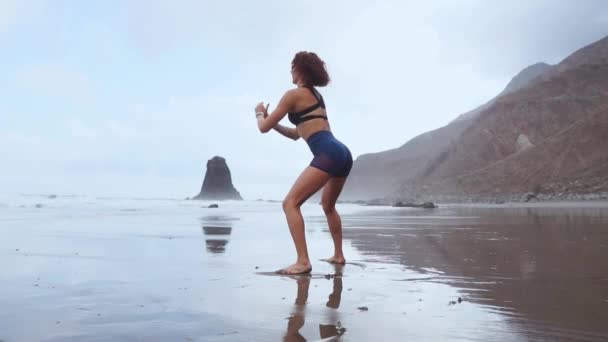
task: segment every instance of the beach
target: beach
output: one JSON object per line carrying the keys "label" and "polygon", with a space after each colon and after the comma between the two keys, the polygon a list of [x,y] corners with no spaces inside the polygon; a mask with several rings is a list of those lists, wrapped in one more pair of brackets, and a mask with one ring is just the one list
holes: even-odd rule
{"label": "beach", "polygon": [[343,219],[346,266],[331,265],[318,260],[332,255],[333,246],[321,207],[316,202],[303,205],[308,246],[313,265],[311,276],[278,276],[272,272],[295,261],[295,253],[280,202],[248,201],[217,202],[220,208],[207,208],[213,202],[166,199],[109,198],[86,196],[17,195],[0,197],[0,341],[7,341],[402,341],[602,341],[608,339],[608,235],[608,204],[602,202],[501,205],[441,205],[436,209],[378,207],[338,204]]}

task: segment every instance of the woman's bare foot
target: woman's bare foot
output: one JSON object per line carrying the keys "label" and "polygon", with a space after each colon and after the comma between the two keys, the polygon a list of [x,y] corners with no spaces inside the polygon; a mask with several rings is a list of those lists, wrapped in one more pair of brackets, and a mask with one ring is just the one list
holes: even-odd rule
{"label": "woman's bare foot", "polygon": [[311,272],[312,268],[310,262],[302,263],[297,262],[297,263],[292,264],[292,265],[276,271],[276,273],[284,275],[291,275],[306,274]]}
{"label": "woman's bare foot", "polygon": [[346,261],[345,260],[344,256],[337,256],[335,255],[331,257],[326,259],[320,259],[323,261],[334,264],[345,264]]}

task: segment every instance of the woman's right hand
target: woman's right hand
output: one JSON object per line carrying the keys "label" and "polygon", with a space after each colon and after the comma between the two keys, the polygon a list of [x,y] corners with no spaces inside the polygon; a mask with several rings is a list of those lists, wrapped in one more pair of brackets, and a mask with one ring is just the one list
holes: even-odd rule
{"label": "woman's right hand", "polygon": [[268,112],[269,104],[270,103],[268,103],[265,108],[264,111],[264,116],[262,117],[267,118],[269,116]]}

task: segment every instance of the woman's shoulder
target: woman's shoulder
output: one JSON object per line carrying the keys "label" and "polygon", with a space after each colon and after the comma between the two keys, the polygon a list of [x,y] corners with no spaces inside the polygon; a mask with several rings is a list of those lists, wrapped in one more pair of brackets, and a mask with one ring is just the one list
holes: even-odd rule
{"label": "woman's shoulder", "polygon": [[301,98],[303,94],[307,91],[305,88],[296,87],[294,88],[289,89],[284,93],[284,97],[294,99]]}
{"label": "woman's shoulder", "polygon": [[294,94],[298,94],[307,91],[307,89],[303,87],[295,87],[287,90],[286,93]]}

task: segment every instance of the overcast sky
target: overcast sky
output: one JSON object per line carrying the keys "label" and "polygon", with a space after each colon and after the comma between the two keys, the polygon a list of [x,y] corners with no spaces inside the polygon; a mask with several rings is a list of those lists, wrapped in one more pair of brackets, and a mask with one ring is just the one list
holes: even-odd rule
{"label": "overcast sky", "polygon": [[524,67],[537,62],[557,63],[575,50],[608,35],[608,1],[570,1],[536,0],[500,1],[260,1],[72,1],[0,0],[0,191],[11,193],[51,193],[185,198],[199,193],[207,160],[217,154],[226,158],[236,187],[246,199],[268,198],[281,199],[312,156],[303,140],[293,142],[274,132],[259,134],[252,109],[258,101],[270,102],[272,108],[291,85],[290,62],[295,52],[302,50],[314,51],[324,59],[333,82],[319,91],[324,95],[333,132],[357,155],[398,147],[416,135],[441,126],[499,93],[511,78]]}

